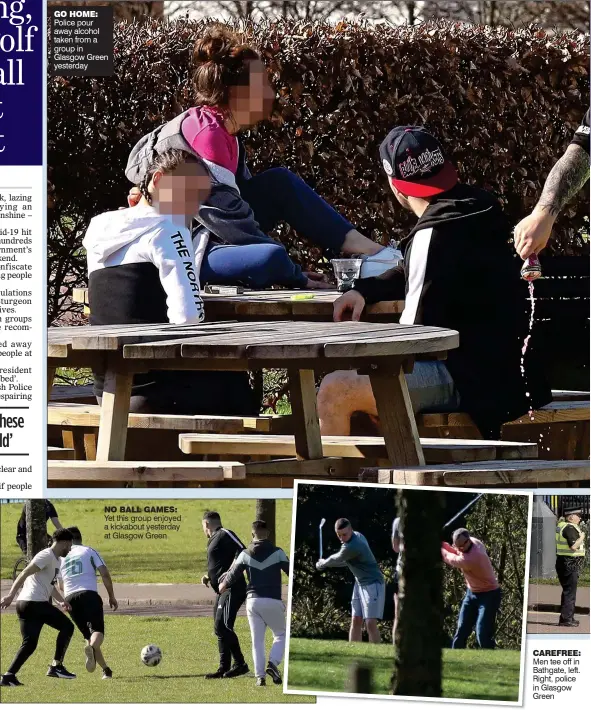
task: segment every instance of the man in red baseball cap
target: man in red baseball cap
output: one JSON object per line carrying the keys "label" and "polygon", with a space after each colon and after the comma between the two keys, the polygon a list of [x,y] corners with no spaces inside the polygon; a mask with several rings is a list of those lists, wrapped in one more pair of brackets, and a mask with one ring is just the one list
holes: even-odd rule
{"label": "man in red baseball cap", "polygon": [[[521,369],[521,350],[527,331],[527,288],[520,276],[521,263],[510,247],[511,229],[497,199],[486,191],[459,182],[457,171],[434,136],[421,126],[398,126],[391,131],[380,146],[380,157],[391,189],[401,206],[417,215],[417,224],[399,244],[404,256],[402,263],[381,277],[356,280],[354,288],[335,301],[334,320],[360,319],[365,305],[384,300],[406,299],[400,323],[443,327],[460,331],[460,347],[449,352],[445,363],[437,361],[417,362],[407,381],[415,412],[463,410],[471,415],[484,436],[498,438],[501,425],[551,401],[551,395],[538,366],[534,345],[525,358],[525,377]],[[327,435],[348,435],[352,413],[360,411],[378,417],[369,377],[359,375],[354,371],[338,371],[325,377],[317,395],[322,434]]]}

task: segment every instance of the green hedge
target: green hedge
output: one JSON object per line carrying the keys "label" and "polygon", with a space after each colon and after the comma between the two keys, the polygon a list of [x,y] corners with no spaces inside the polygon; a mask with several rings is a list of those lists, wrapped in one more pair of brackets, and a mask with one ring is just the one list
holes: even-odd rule
{"label": "green hedge", "polygon": [[[378,145],[393,124],[426,124],[442,141],[466,180],[497,192],[514,223],[529,212],[541,190],[546,175],[564,149],[589,103],[589,38],[578,33],[550,34],[537,28],[516,31],[440,21],[415,27],[366,26],[342,22],[337,25],[276,22],[247,26],[246,34],[262,51],[278,93],[277,112],[272,122],[255,127],[245,136],[252,172],[283,164],[296,171],[362,231],[382,242],[407,232],[414,218],[395,208],[377,154]],[[50,190],[49,231],[50,323],[68,312],[71,289],[85,282],[85,259],[79,247],[88,222],[95,214],[123,205],[129,186],[123,173],[130,148],[141,135],[192,105],[188,77],[192,44],[205,27],[205,22],[149,20],[139,23],[118,23],[115,33],[116,75],[103,78],[48,78],[48,155]],[[583,191],[560,218],[551,250],[564,254],[588,254],[587,245],[580,236],[590,204]],[[277,232],[297,260],[306,267],[317,266],[321,253],[285,229]]]}

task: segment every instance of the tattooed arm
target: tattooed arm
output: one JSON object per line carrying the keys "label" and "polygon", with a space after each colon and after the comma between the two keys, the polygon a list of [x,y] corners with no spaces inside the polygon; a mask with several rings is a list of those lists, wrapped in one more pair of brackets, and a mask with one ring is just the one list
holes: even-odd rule
{"label": "tattooed arm", "polygon": [[590,172],[589,155],[580,146],[571,144],[561,158],[552,169],[546,180],[542,194],[537,205],[538,209],[546,210],[555,217],[583,186],[589,178]]}
{"label": "tattooed arm", "polygon": [[515,228],[515,248],[521,258],[526,259],[530,254],[539,252],[545,247],[549,239],[556,217],[563,208],[584,185],[589,178],[590,172],[589,155],[581,146],[574,144],[570,144],[564,154],[554,166],[547,178],[540,198],[532,213],[521,221]]}

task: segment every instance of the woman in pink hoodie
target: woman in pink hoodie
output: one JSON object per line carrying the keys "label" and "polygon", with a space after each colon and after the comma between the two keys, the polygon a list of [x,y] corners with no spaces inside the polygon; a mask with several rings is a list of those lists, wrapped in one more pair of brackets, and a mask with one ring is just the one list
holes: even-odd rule
{"label": "woman in pink hoodie", "polygon": [[478,646],[485,649],[495,649],[495,619],[501,603],[501,592],[494,569],[483,543],[470,535],[469,531],[461,527],[452,534],[453,546],[446,542],[442,543],[442,556],[445,563],[462,571],[467,585],[467,590],[460,609],[457,627],[451,647],[457,649],[465,648],[470,635],[476,627],[476,638]]}

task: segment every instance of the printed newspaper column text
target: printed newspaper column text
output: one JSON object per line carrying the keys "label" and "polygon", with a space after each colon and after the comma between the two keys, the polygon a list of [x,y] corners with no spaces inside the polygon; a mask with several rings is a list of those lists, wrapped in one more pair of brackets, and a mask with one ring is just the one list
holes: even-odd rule
{"label": "printed newspaper column text", "polygon": [[580,657],[582,652],[578,649],[571,648],[569,649],[537,649],[533,651],[532,696],[534,700],[548,700],[553,701],[558,699],[562,702],[566,702],[573,690],[575,684],[581,676],[581,670]]}
{"label": "printed newspaper column text", "polygon": [[52,76],[111,76],[114,72],[113,6],[88,7],[71,5],[50,8],[51,21],[49,70]]}
{"label": "printed newspaper column text", "polygon": [[[32,315],[33,295],[33,192],[27,188],[0,186],[0,463],[2,478],[8,478],[7,482],[0,481],[0,490],[12,495],[33,489],[29,480],[32,469],[27,460],[30,450],[31,404],[33,397],[33,319]],[[16,462],[22,459],[23,465],[19,466]]]}

